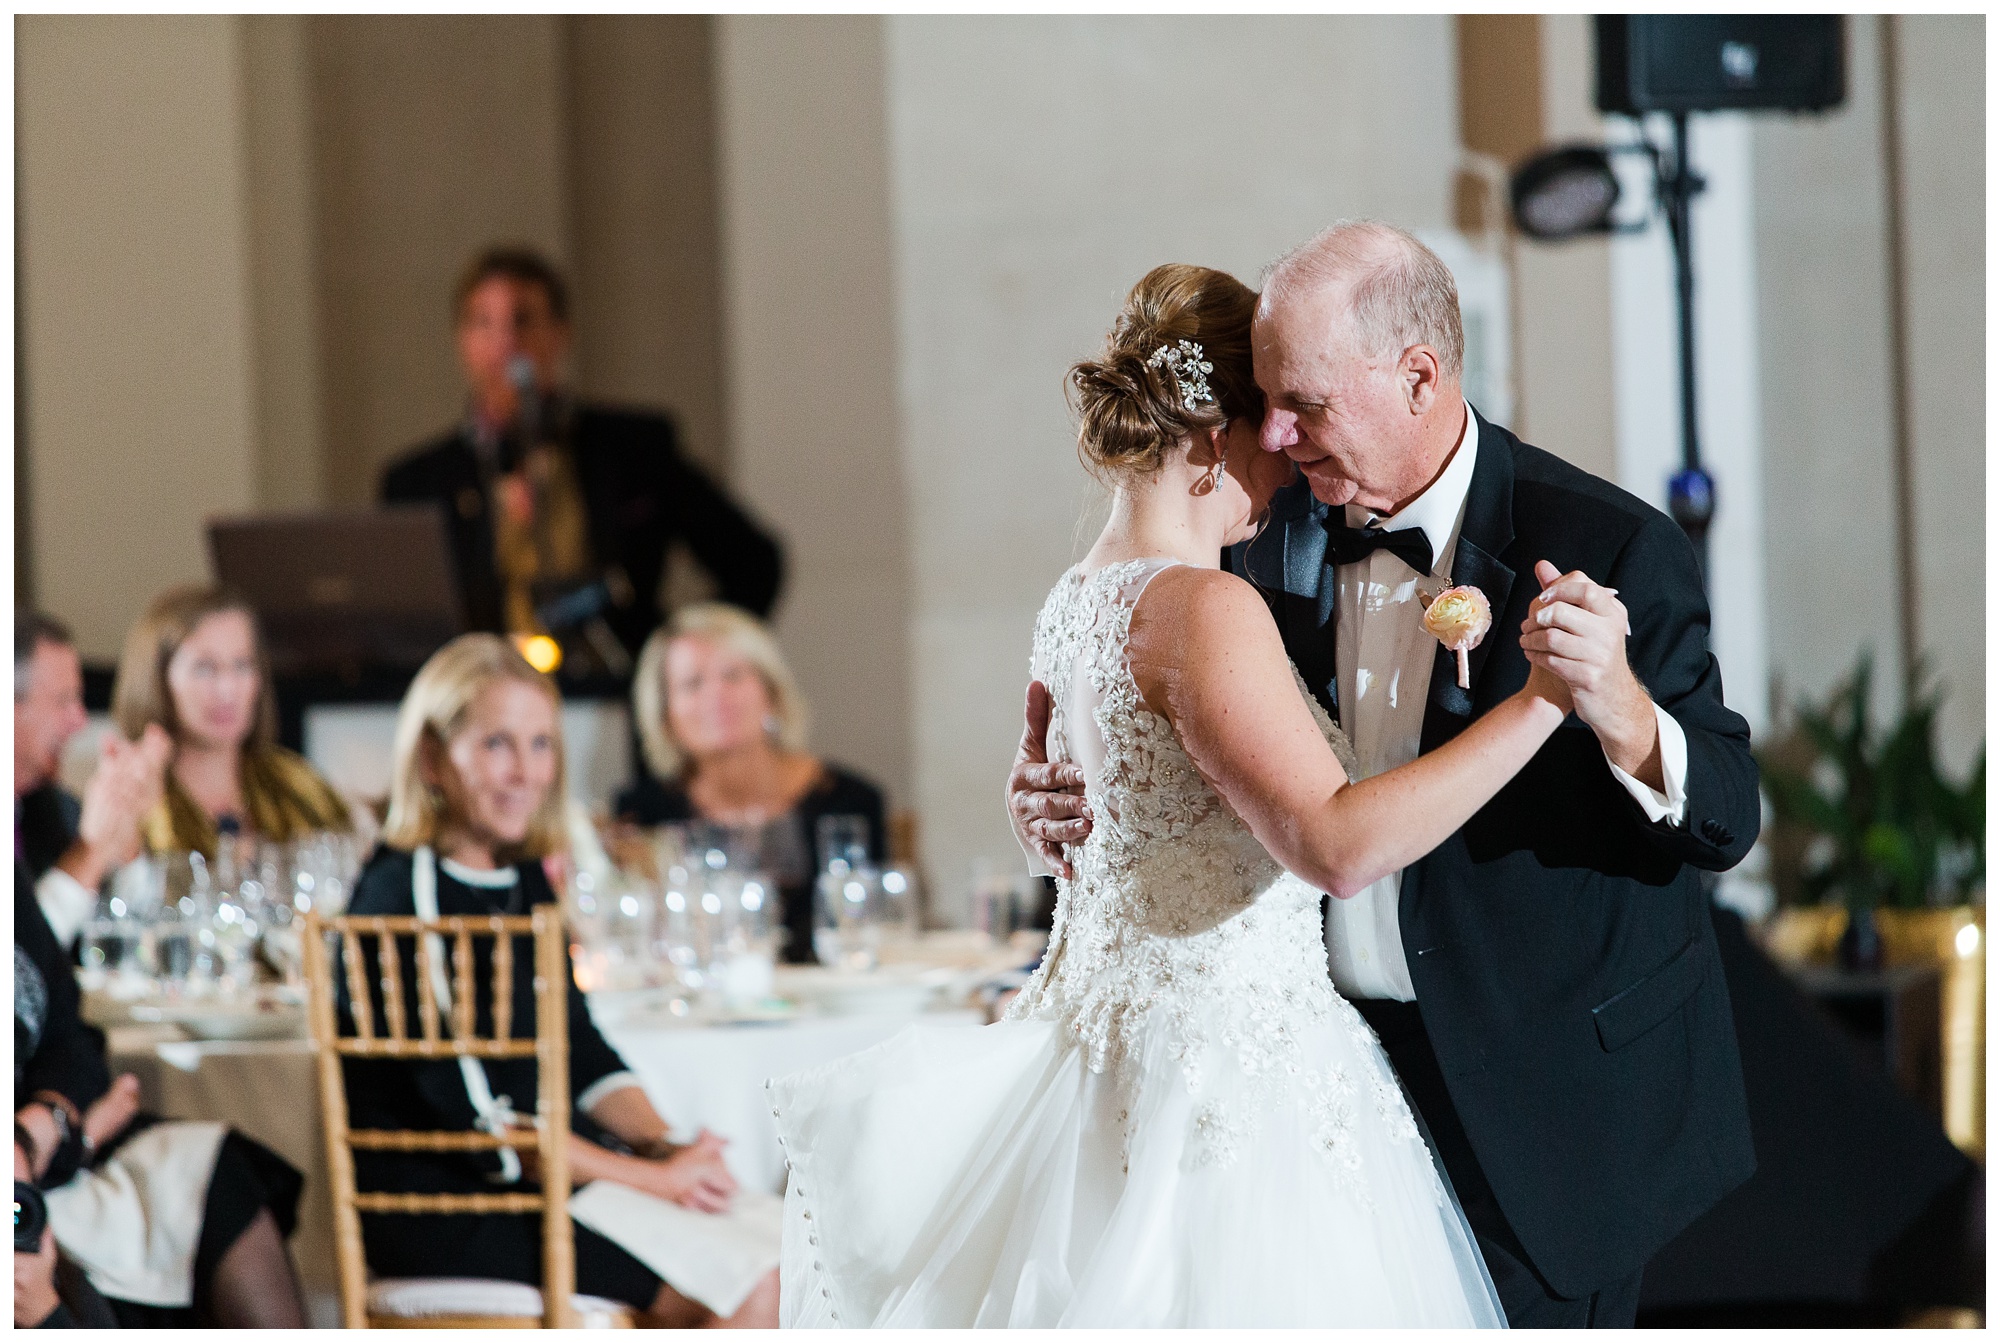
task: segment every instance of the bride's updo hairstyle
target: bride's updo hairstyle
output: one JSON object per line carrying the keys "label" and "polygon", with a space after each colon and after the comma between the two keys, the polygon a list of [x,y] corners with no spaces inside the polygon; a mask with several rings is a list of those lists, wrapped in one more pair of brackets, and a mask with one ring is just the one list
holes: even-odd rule
{"label": "bride's updo hairstyle", "polygon": [[[1131,291],[1099,357],[1072,365],[1068,379],[1072,402],[1080,418],[1079,453],[1092,471],[1114,475],[1150,475],[1161,467],[1172,449],[1242,416],[1261,420],[1264,402],[1253,380],[1250,334],[1257,294],[1230,275],[1204,267],[1171,263],[1151,270]],[[1163,361],[1149,362],[1164,345],[1177,350],[1179,341],[1195,342],[1213,368],[1205,377],[1213,400],[1188,407],[1173,369]]]}

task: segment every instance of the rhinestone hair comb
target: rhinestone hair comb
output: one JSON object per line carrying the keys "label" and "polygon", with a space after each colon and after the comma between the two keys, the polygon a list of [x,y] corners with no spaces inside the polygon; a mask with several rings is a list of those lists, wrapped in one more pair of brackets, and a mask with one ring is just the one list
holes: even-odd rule
{"label": "rhinestone hair comb", "polygon": [[1173,345],[1163,344],[1147,360],[1147,367],[1165,367],[1173,374],[1185,408],[1192,411],[1205,404],[1216,404],[1205,376],[1213,370],[1213,364],[1203,359],[1203,347],[1195,342],[1183,339]]}

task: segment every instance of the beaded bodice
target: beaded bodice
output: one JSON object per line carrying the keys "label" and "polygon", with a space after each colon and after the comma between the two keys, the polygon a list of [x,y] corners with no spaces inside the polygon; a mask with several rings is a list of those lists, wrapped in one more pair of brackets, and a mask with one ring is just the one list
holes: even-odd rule
{"label": "beaded bodice", "polygon": [[[1294,1030],[1338,1016],[1365,1030],[1330,985],[1322,937],[1321,894],[1283,870],[1196,770],[1167,720],[1145,707],[1126,658],[1132,612],[1147,583],[1172,561],[1148,559],[1107,566],[1088,577],[1072,568],[1052,590],[1035,628],[1032,672],[1050,688],[1053,704],[1048,757],[1083,765],[1094,818],[1091,837],[1069,853],[1075,878],[1062,882],[1048,953],[1008,1015],[1059,1018],[1083,1047],[1093,1071],[1119,1070],[1127,1061],[1132,1032],[1142,1020],[1163,1013],[1175,1056],[1198,1089],[1203,1044],[1222,1043],[1251,1075],[1295,1065]],[[1307,694],[1316,719],[1352,776],[1355,766],[1345,738]]]}

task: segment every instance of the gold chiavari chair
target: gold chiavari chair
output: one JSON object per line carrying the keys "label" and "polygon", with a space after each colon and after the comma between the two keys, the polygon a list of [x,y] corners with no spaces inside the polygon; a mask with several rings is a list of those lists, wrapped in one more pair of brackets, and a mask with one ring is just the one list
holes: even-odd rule
{"label": "gold chiavari chair", "polygon": [[[559,913],[548,907],[527,916],[458,916],[429,921],[409,916],[307,917],[304,951],[334,1219],[343,1319],[345,1327],[524,1328],[625,1327],[632,1319],[619,1303],[574,1297],[575,1269],[566,1140],[570,1128],[565,943]],[[536,1058],[539,1084],[534,1126],[495,1133],[350,1129],[341,1060],[351,1058],[391,1060]],[[467,1213],[540,1214],[543,1224],[543,1291],[514,1283],[432,1279],[368,1280],[360,1224],[361,1212],[424,1215]],[[538,1156],[540,1191],[449,1194],[358,1192],[353,1151],[477,1151],[503,1148]],[[532,934],[537,1030],[532,1040],[511,1038],[515,937]],[[475,1033],[474,941],[491,941],[492,1017],[490,1035]],[[420,939],[442,939],[452,948],[448,1003],[441,1005]],[[328,943],[338,940],[352,1008],[352,1031],[343,1033],[335,1006],[334,959]],[[410,1022],[401,948],[412,948],[418,1020]],[[380,989],[379,1018],[370,983]]]}

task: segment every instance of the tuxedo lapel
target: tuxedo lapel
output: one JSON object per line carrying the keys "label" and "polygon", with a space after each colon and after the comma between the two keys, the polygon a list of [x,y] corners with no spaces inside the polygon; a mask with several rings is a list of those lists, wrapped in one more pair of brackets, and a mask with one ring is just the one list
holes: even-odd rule
{"label": "tuxedo lapel", "polygon": [[1469,655],[1470,691],[1458,687],[1456,656],[1440,646],[1435,658],[1420,748],[1427,753],[1457,734],[1472,720],[1481,674],[1496,643],[1508,634],[1497,627],[1504,618],[1516,572],[1498,559],[1514,540],[1513,505],[1514,466],[1507,441],[1475,413],[1479,447],[1452,569],[1453,585],[1476,586],[1488,597],[1496,625]]}
{"label": "tuxedo lapel", "polygon": [[1239,572],[1264,592],[1279,625],[1286,649],[1309,689],[1334,718],[1339,721],[1334,606],[1338,590],[1325,566],[1327,538],[1323,522],[1328,507],[1314,498],[1302,477],[1278,492],[1273,500],[1270,521],[1259,535],[1238,548],[1236,564]]}

